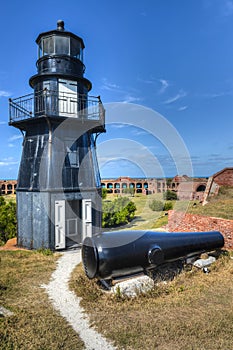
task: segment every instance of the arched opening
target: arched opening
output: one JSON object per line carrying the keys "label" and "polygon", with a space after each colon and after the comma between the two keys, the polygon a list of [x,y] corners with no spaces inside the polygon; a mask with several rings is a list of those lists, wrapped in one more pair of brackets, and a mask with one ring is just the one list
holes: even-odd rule
{"label": "arched opening", "polygon": [[7,194],[12,194],[12,184],[7,184]]}
{"label": "arched opening", "polygon": [[[120,184],[119,183],[115,183],[114,186],[115,189],[119,189],[120,188]],[[114,193],[118,193],[120,192],[116,192]]]}
{"label": "arched opening", "polygon": [[101,183],[101,187],[104,188],[106,188],[106,184],[105,183]]}
{"label": "arched opening", "polygon": [[111,183],[107,183],[107,189],[112,189],[113,188],[113,184]]}
{"label": "arched opening", "polygon": [[122,183],[122,188],[125,189],[127,188],[127,183]]}
{"label": "arched opening", "polygon": [[206,188],[206,186],[202,184],[203,185],[199,185],[196,190],[198,192],[204,192]]}

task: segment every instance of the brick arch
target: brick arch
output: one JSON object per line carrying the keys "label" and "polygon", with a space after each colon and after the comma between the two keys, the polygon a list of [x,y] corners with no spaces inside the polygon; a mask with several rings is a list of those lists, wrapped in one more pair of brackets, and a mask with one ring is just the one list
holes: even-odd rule
{"label": "brick arch", "polygon": [[201,184],[196,188],[196,192],[204,192],[206,188],[206,185],[205,184]]}

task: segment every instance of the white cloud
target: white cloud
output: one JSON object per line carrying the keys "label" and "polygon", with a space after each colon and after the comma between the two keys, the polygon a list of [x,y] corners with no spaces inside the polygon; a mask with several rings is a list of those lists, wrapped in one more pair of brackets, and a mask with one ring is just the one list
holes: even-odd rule
{"label": "white cloud", "polygon": [[160,94],[163,94],[170,85],[167,80],[163,79],[159,79],[160,84],[161,82],[161,87],[159,91]]}
{"label": "white cloud", "polygon": [[14,135],[12,136],[7,140],[11,142],[22,138],[22,135]]}
{"label": "white cloud", "polygon": [[188,108],[187,104],[186,106],[180,106],[182,107],[178,108],[178,111],[183,111],[187,109]]}
{"label": "white cloud", "polygon": [[18,161],[14,161],[12,157],[8,157],[10,158],[5,158],[1,160],[0,161],[0,166],[9,166],[18,164]]}
{"label": "white cloud", "polygon": [[156,85],[156,87],[157,89],[159,84],[159,90],[158,92],[159,94],[163,94],[167,89],[170,85],[170,83],[165,79],[155,79],[152,77],[148,79],[146,79],[138,78],[137,80],[145,84]]}
{"label": "white cloud", "polygon": [[105,78],[101,79],[103,80],[103,86],[102,84],[101,89],[111,91],[119,90],[120,88],[117,84],[107,81],[107,79]]}
{"label": "white cloud", "polygon": [[121,102],[126,103],[131,103],[141,101],[141,98],[135,97],[131,95],[128,95],[124,97],[126,98]]}
{"label": "white cloud", "polygon": [[217,98],[227,96],[233,96],[233,90],[226,90],[224,91],[216,92],[204,93],[200,94],[196,94],[197,97],[206,98]]}
{"label": "white cloud", "polygon": [[112,124],[114,123],[109,124],[111,125],[111,128],[116,128],[117,129],[124,128],[129,125],[126,124],[122,124],[118,123],[119,124],[116,123]]}
{"label": "white cloud", "polygon": [[165,101],[164,100],[164,104],[169,104],[173,103],[182,98],[186,96],[187,94],[185,91],[181,90],[176,95],[170,98]]}
{"label": "white cloud", "polygon": [[11,93],[7,91],[1,90],[0,91],[0,97],[7,97],[11,96]]}
{"label": "white cloud", "polygon": [[138,136],[144,135],[148,135],[148,132],[145,130],[135,129],[137,130],[133,129],[132,132],[133,135]]}

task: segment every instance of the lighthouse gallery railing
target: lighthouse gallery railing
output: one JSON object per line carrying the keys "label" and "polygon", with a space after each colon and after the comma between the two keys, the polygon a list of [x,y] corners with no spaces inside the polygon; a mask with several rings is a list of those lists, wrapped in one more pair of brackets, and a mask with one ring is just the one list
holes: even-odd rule
{"label": "lighthouse gallery railing", "polygon": [[105,125],[105,111],[102,103],[99,97],[90,96],[67,92],[59,92],[45,89],[45,90],[35,93],[30,94],[14,99],[9,99],[9,105],[10,123],[28,119],[46,116],[51,117],[69,117],[78,118],[84,121],[87,120],[92,120],[99,123],[101,125]]}

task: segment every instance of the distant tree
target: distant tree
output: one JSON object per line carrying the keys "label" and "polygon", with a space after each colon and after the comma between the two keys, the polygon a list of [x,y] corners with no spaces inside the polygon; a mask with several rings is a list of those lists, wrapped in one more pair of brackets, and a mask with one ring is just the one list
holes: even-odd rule
{"label": "distant tree", "polygon": [[119,197],[114,200],[115,201],[107,202],[103,202],[102,211],[102,226],[105,227],[113,227],[119,225],[125,224],[132,220],[135,214],[136,208],[135,204],[126,197]]}
{"label": "distant tree", "polygon": [[0,197],[0,244],[4,244],[8,241],[7,240],[16,236],[16,227],[17,223],[16,216],[16,203],[12,201],[6,202],[3,197]]}
{"label": "distant tree", "polygon": [[164,191],[163,198],[166,200],[178,200],[177,193],[169,190],[168,189],[165,193]]}
{"label": "distant tree", "polygon": [[102,199],[106,199],[107,198],[107,194],[108,192],[106,188],[102,188]]}

